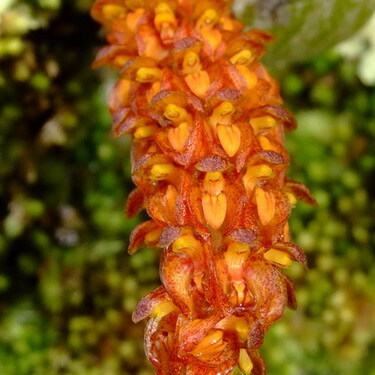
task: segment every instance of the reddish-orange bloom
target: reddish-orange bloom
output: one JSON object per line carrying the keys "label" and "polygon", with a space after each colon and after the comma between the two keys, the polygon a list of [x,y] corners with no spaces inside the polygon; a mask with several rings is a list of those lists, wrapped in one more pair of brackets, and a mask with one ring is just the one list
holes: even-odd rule
{"label": "reddish-orange bloom", "polygon": [[283,107],[277,84],[258,61],[272,36],[260,30],[244,31],[242,24],[231,17],[227,0],[97,0],[92,7],[92,16],[106,27],[109,44],[98,53],[94,66],[106,64],[121,71],[121,75],[110,96],[109,107],[113,117],[113,130],[115,135],[129,134],[133,137],[132,178],[137,187],[128,197],[127,212],[131,217],[144,207],[151,219],[137,226],[131,234],[129,251],[133,253],[143,245],[163,248],[160,272],[162,285],[140,301],[132,317],[135,322],[148,318],[145,336],[147,358],[161,375],[204,375],[231,374],[237,365],[244,374],[265,374],[264,362],[258,350],[270,325],[281,317],[286,306],[295,307],[293,284],[280,270],[296,260],[306,266],[306,258],[301,248],[290,242],[288,222],[291,209],[298,199],[315,204],[305,185],[286,179],[289,157],[284,147],[284,131],[296,127],[292,115]]}

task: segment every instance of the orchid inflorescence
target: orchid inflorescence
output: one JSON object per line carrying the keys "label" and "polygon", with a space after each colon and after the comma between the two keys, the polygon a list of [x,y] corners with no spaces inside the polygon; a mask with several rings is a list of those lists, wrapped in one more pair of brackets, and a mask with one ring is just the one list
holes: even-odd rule
{"label": "orchid inflorescence", "polygon": [[245,374],[265,374],[265,364],[258,351],[268,328],[281,317],[286,306],[296,308],[293,284],[281,270],[296,260],[306,267],[307,261],[304,252],[290,240],[288,220],[292,208],[297,200],[316,204],[304,184],[286,179],[289,157],[284,147],[284,132],[295,128],[295,122],[289,111],[282,106],[278,85],[258,61],[272,36],[259,30],[244,31],[244,26],[230,15],[230,2],[222,0],[97,0],[92,7],[92,16],[105,26],[109,44],[99,51],[94,66],[108,65],[120,71],[121,75],[110,95],[109,106],[113,119],[113,131],[116,136],[130,134],[133,139],[132,162],[132,178],[137,187],[129,196],[126,209],[128,216],[134,216],[145,207],[151,219],[138,225],[131,234],[129,252],[133,253],[143,245],[162,248],[160,271],[162,285],[140,300],[133,315],[134,323],[148,318],[145,335],[146,355],[160,375],[203,375],[232,374],[236,367]]}

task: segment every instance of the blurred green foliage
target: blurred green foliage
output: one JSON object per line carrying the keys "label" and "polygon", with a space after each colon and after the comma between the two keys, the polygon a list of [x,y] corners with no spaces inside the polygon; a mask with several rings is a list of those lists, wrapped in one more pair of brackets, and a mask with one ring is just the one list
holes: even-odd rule
{"label": "blurred green foliage", "polygon": [[375,0],[234,0],[235,9],[238,16],[248,25],[269,31],[275,36],[275,40],[269,48],[264,61],[271,65],[272,70],[276,72],[284,72],[293,63],[305,61],[333,47],[338,43],[351,36],[363,26],[369,19],[375,8]]}
{"label": "blurred green foliage", "polygon": [[[104,97],[114,79],[107,70],[94,72],[89,68],[95,51],[102,42],[97,25],[88,16],[90,1],[31,0],[27,2],[7,0],[0,4],[0,330],[0,375],[82,375],[153,374],[144,357],[142,338],[143,326],[131,323],[130,315],[138,299],[158,284],[158,251],[146,249],[130,257],[126,253],[127,237],[137,221],[124,218],[123,209],[125,198],[131,188],[128,139],[113,140],[110,135],[108,115]],[[375,171],[375,86],[358,80],[357,69],[369,47],[364,46],[356,56],[330,51],[294,68],[281,79],[286,103],[296,112],[300,128],[286,137],[292,158],[291,177],[309,185],[320,205],[318,209],[298,204],[294,211],[291,224],[295,239],[308,253],[311,268],[307,273],[297,265],[288,271],[296,281],[299,310],[289,313],[270,330],[263,350],[271,375],[375,375],[375,246],[374,213]]]}
{"label": "blurred green foliage", "polygon": [[356,61],[345,60],[336,52],[330,51],[305,64],[295,67],[283,80],[284,95],[297,115],[299,129],[287,136],[287,147],[292,156],[291,176],[310,187],[319,204],[319,208],[312,208],[302,204],[297,205],[292,215],[291,226],[295,241],[305,249],[309,258],[310,269],[306,272],[299,267],[292,267],[289,273],[296,282],[299,307],[296,312],[288,312],[285,318],[271,329],[264,348],[271,374],[285,375],[289,374],[346,375],[375,374],[375,253],[374,199],[375,187],[375,87],[364,86],[356,76]]}

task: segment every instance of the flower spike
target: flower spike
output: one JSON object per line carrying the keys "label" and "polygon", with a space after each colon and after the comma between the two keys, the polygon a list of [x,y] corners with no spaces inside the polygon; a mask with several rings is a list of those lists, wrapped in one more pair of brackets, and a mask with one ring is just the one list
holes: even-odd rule
{"label": "flower spike", "polygon": [[296,127],[293,117],[282,105],[278,85],[258,61],[272,36],[260,30],[245,31],[243,25],[231,16],[229,0],[97,0],[92,7],[92,16],[106,28],[108,45],[99,51],[94,66],[108,65],[120,71],[121,75],[110,96],[109,106],[113,119],[113,131],[116,136],[128,134],[133,138],[132,177],[136,187],[129,197],[125,212],[132,217],[145,208],[151,219],[139,225],[131,233],[129,250],[132,254],[144,245],[162,248],[160,272],[162,285],[140,300],[133,315],[134,323],[148,318],[145,336],[146,355],[159,375],[207,375],[232,374],[236,368],[246,375],[265,375],[265,362],[258,351],[270,326],[281,317],[286,307],[296,308],[293,284],[281,271],[295,261],[307,267],[307,259],[302,249],[290,241],[288,219],[292,208],[298,200],[316,205],[306,185],[286,179],[289,157],[284,145],[284,132]]}

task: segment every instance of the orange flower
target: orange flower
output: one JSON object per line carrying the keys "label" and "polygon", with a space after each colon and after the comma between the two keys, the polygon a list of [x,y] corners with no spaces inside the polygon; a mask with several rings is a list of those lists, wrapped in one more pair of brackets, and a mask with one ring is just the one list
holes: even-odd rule
{"label": "orange flower", "polygon": [[133,315],[134,323],[148,317],[145,339],[147,357],[161,375],[204,375],[231,374],[236,366],[245,374],[261,375],[265,373],[265,364],[258,350],[270,325],[281,317],[286,306],[295,308],[293,284],[281,271],[295,260],[306,266],[306,258],[301,248],[290,242],[288,220],[292,207],[298,199],[315,204],[307,188],[302,184],[285,179],[289,158],[284,146],[284,131],[296,127],[292,115],[283,107],[277,84],[260,64],[259,59],[272,36],[260,30],[243,31],[243,25],[230,16],[229,2],[224,0],[97,0],[92,7],[92,16],[106,27],[109,45],[99,51],[94,66],[106,64],[121,71],[121,76],[110,96],[109,103],[115,135],[130,134],[133,138],[132,178],[137,187],[128,197],[127,212],[131,217],[144,207],[151,219],[137,226],[131,235],[129,250],[131,254],[144,244],[162,248],[161,271],[162,285],[140,301]]}

